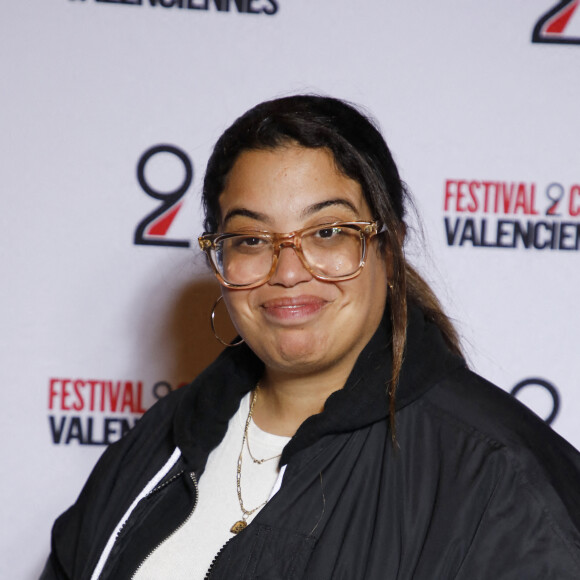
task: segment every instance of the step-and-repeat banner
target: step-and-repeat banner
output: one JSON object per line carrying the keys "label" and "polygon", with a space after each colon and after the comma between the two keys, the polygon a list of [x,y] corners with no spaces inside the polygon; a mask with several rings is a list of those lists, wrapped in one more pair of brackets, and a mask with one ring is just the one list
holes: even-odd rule
{"label": "step-and-repeat banner", "polygon": [[235,118],[260,100],[298,92],[330,94],[361,104],[378,120],[414,197],[423,225],[415,224],[407,253],[431,282],[460,329],[472,367],[526,403],[575,446],[580,446],[580,376],[578,295],[580,267],[580,15],[579,0],[426,1],[416,2],[329,0],[32,0],[5,3],[0,21],[2,210],[0,214],[2,291],[1,346],[2,527],[0,577],[35,578],[49,550],[49,533],[53,519],[71,504],[104,447],[122,436],[155,401],[191,379],[221,351],[209,328],[209,311],[219,291],[193,241],[201,231],[200,191],[204,167],[214,141]]}

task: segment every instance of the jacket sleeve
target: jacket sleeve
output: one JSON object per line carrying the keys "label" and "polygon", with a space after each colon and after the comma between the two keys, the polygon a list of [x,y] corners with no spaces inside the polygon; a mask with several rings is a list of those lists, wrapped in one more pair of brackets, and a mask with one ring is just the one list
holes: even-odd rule
{"label": "jacket sleeve", "polygon": [[[77,580],[90,577],[91,563],[94,559],[95,547],[102,546],[108,537],[107,533],[116,512],[120,511],[123,499],[115,480],[123,478],[122,467],[136,434],[130,432],[124,439],[108,447],[95,466],[76,501],[69,509],[59,516],[53,525],[51,535],[51,552],[39,580]],[[112,502],[110,506],[105,505],[107,496],[111,497]]]}
{"label": "jacket sleeve", "polygon": [[60,566],[58,561],[55,557],[54,549],[49,556],[49,557],[39,579],[40,580],[71,580],[64,570]]}
{"label": "jacket sleeve", "polygon": [[88,580],[110,535],[128,507],[144,486],[164,463],[174,450],[172,427],[174,408],[180,396],[168,396],[154,405],[124,438],[108,447],[95,466],[75,503],[55,521],[52,529],[51,552],[39,580]]}
{"label": "jacket sleeve", "polygon": [[542,470],[525,468],[516,458],[512,457],[497,485],[482,517],[458,572],[455,580],[494,579],[559,580],[572,580],[580,578],[580,530],[577,525],[578,513],[578,490],[570,496]]}

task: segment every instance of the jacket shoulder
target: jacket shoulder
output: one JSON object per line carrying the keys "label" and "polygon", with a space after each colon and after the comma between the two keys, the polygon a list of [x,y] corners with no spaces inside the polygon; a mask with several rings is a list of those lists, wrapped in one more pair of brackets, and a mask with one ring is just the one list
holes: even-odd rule
{"label": "jacket shoulder", "polygon": [[[544,558],[553,558],[557,552],[561,561],[568,561],[572,572],[570,576],[556,576],[575,578],[580,576],[580,453],[556,433],[539,417],[509,394],[466,368],[459,368],[443,379],[419,400],[418,404],[431,427],[443,441],[441,453],[466,454],[456,462],[460,469],[466,468],[487,472],[489,500],[474,542],[477,546],[482,542],[501,551],[501,540],[523,552],[528,549],[536,549]],[[470,559],[477,560],[473,552]],[[542,545],[551,549],[540,549]]]}
{"label": "jacket shoulder", "polygon": [[539,417],[512,395],[465,367],[460,367],[455,369],[440,381],[422,398],[422,402],[430,405],[433,411],[440,414],[442,419],[454,422],[458,428],[463,428],[488,440],[490,444],[501,446],[511,452],[530,450],[540,459],[547,461],[554,455],[554,450],[571,457],[576,461],[580,456],[575,448],[559,435]]}

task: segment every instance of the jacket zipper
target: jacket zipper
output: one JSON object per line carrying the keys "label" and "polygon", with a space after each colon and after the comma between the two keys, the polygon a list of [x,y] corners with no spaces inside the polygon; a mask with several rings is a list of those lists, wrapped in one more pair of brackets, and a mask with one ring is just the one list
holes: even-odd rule
{"label": "jacket zipper", "polygon": [[235,536],[233,536],[233,537],[227,540],[223,545],[218,552],[214,557],[206,574],[204,578],[204,580],[210,580],[210,578],[212,574],[216,564],[220,556],[226,547],[232,540]]}
{"label": "jacket zipper", "polygon": [[181,452],[177,447],[165,464],[160,470],[138,495],[121,518],[121,522],[108,539],[94,568],[90,577],[93,580],[100,580],[102,576],[103,572],[106,568],[107,562],[116,543],[127,522],[140,502],[151,494],[154,490],[162,488],[163,484],[159,485],[159,483],[167,474],[180,458]]}
{"label": "jacket zipper", "polygon": [[[190,476],[194,485],[195,491],[195,501],[192,509],[187,518],[174,530],[166,537],[157,544],[140,563],[134,572],[131,578],[134,580],[137,574],[144,564],[147,559],[168,539],[186,525],[192,516],[198,504],[199,492],[197,478],[194,472],[190,472]],[[151,491],[150,495],[159,489],[160,489],[180,475],[178,474],[165,483],[160,485],[156,489]]]}
{"label": "jacket zipper", "polygon": [[[163,488],[183,474],[183,470],[178,473],[165,482],[159,485],[153,489],[143,497],[141,501],[146,499]],[[128,519],[121,527],[118,531],[115,537],[115,543],[122,534],[124,529],[126,526]],[[197,486],[196,488],[196,502],[194,505],[194,509],[197,502]]]}
{"label": "jacket zipper", "polygon": [[[214,557],[206,574],[203,580],[210,580],[215,567],[220,556],[227,546],[236,536],[233,536],[225,542],[218,552]],[[276,493],[280,490],[287,466],[287,464],[282,466],[279,474],[271,493],[268,499],[268,503]]]}

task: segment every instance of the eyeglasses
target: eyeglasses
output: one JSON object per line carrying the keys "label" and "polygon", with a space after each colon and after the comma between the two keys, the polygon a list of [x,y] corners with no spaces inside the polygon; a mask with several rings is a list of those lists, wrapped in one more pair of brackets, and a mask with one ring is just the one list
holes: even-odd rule
{"label": "eyeglasses", "polygon": [[293,248],[306,270],[319,280],[337,282],[357,277],[365,264],[368,240],[378,233],[377,222],[355,221],[353,222],[337,222],[309,227],[285,234],[264,231],[236,232],[217,234],[205,234],[198,238],[200,248],[206,253],[220,283],[229,288],[253,288],[265,283],[276,271],[281,249],[285,247]]}

